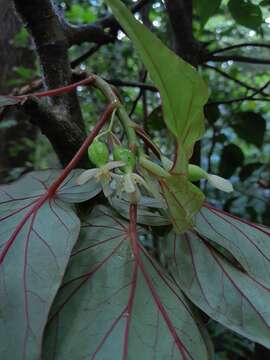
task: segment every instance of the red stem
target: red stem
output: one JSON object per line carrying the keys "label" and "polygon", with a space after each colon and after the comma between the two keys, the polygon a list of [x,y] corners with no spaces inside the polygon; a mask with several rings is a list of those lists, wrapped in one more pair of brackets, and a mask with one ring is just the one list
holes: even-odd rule
{"label": "red stem", "polygon": [[84,153],[91,144],[101,129],[110,117],[114,109],[117,105],[116,101],[115,103],[110,103],[107,107],[99,120],[92,131],[85,140],[84,142],[73,158],[70,162],[65,168],[57,179],[53,183],[46,192],[40,198],[34,205],[24,216],[15,229],[8,240],[5,244],[0,254],[0,265],[2,264],[6,256],[17,237],[20,232],[30,217],[38,211],[46,201],[53,197],[59,187],[68,175],[75,167],[81,158]]}
{"label": "red stem", "polygon": [[52,96],[59,95],[64,93],[68,93],[70,92],[79,86],[88,85],[93,84],[91,83],[95,82],[96,78],[94,75],[92,75],[87,78],[75,83],[71,84],[67,86],[61,87],[56,89],[52,89],[47,91],[36,93],[19,96],[14,97],[21,100],[23,100],[29,96],[34,96],[39,98],[47,96]]}
{"label": "red stem", "polygon": [[87,137],[82,145],[73,158],[65,168],[58,178],[53,183],[48,190],[49,197],[52,197],[55,193],[58,188],[71,171],[72,171],[80,160],[84,153],[88,148],[91,144],[101,129],[104,125],[109,119],[114,109],[117,105],[116,101],[115,103],[110,103],[107,107],[99,120],[92,131]]}

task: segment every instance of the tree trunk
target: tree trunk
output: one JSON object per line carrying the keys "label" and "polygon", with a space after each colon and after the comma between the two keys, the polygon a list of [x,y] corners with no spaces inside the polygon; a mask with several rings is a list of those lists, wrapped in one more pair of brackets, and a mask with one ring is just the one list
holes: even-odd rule
{"label": "tree trunk", "polygon": [[[20,112],[13,108],[6,111],[0,121],[0,182],[2,183],[12,179],[13,176],[10,176],[12,170],[18,170],[17,174],[28,171],[31,167],[28,161],[32,150],[26,143],[25,139],[36,140],[37,129],[27,121],[27,116]],[[16,34],[20,31],[22,24],[15,14],[15,10],[10,0],[0,0],[0,47],[1,51],[0,60],[0,94],[7,94],[11,92],[12,86],[8,83],[15,78],[14,68],[17,66],[24,66],[28,68],[34,66],[34,57],[33,53],[30,49],[23,47],[16,47],[13,41]],[[11,120],[15,122],[15,126],[5,127],[6,120]]]}

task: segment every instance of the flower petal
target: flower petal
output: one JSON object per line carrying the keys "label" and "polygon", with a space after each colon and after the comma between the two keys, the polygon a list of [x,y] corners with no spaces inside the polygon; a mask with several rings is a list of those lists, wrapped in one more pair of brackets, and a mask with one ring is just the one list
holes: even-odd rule
{"label": "flower petal", "polygon": [[116,168],[118,168],[126,165],[125,164],[123,161],[111,161],[109,162],[105,165],[103,166],[107,168],[107,170],[112,170]]}
{"label": "flower petal", "polygon": [[91,179],[96,176],[99,171],[99,169],[95,168],[84,171],[80,174],[76,180],[77,185],[82,185],[84,184]]}
{"label": "flower petal", "polygon": [[219,176],[211,174],[208,174],[208,180],[211,184],[212,185],[218,189],[225,192],[231,192],[234,190],[232,185],[230,181]]}

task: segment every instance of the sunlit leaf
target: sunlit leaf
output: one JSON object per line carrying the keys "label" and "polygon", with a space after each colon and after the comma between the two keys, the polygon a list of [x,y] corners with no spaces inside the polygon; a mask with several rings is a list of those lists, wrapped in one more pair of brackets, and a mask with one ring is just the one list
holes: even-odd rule
{"label": "sunlit leaf", "polygon": [[101,189],[95,184],[89,184],[83,187],[76,186],[74,179],[78,176],[79,171],[75,171],[65,180],[57,194],[51,197],[46,196],[49,186],[55,178],[59,175],[60,171],[42,171],[29,173],[17,182],[0,187],[0,325],[0,359],[20,359],[35,360],[40,358],[41,342],[50,307],[60,284],[73,247],[77,239],[80,228],[80,222],[71,206],[61,199],[79,202],[90,198],[98,193]]}
{"label": "sunlit leaf", "polygon": [[269,308],[270,298],[270,289],[263,286],[247,274],[235,267],[217,252],[202,236],[195,232],[188,232],[181,236],[171,235],[167,240],[167,260],[168,266],[175,279],[188,298],[212,318],[221,323],[230,329],[246,337],[267,347],[270,347],[270,312]]}
{"label": "sunlit leaf", "polygon": [[120,0],[104,0],[111,8],[113,13],[132,41],[152,79],[159,90],[161,95],[165,121],[167,126],[175,136],[178,145],[177,149],[178,153],[175,166],[178,171],[186,169],[187,163],[187,159],[191,156],[194,144],[202,135],[204,131],[203,118],[204,120],[203,107],[208,98],[208,90],[203,80],[194,68],[183,60],[170,50],[150,31],[145,26],[135,19],[128,9],[124,6]]}
{"label": "sunlit leaf", "polygon": [[181,233],[194,226],[193,219],[194,215],[198,212],[202,205],[204,199],[204,195],[202,193],[197,187],[187,180],[185,176],[177,175],[172,175],[168,178],[160,179],[160,184],[169,209],[170,217],[175,230],[177,233]]}
{"label": "sunlit leaf", "polygon": [[188,302],[179,290],[165,273],[148,254],[137,241],[131,245],[130,239],[129,224],[104,207],[98,207],[92,212],[83,228],[80,238],[73,252],[72,259],[59,292],[53,306],[45,338],[43,359],[67,360],[82,359],[118,360],[153,359],[159,360],[168,358],[177,360],[184,359],[209,359],[208,349],[201,332],[193,318],[193,314]]}

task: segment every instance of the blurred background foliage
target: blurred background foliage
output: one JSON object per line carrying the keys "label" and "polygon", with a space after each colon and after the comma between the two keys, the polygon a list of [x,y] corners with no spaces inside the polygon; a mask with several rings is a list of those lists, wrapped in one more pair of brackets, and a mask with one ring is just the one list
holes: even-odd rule
{"label": "blurred background foliage", "polygon": [[[210,87],[210,98],[205,110],[206,119],[205,123],[206,129],[205,135],[201,142],[201,166],[208,171],[230,179],[236,190],[231,194],[226,194],[212,188],[206,183],[201,184],[208,200],[216,206],[247,219],[270,226],[270,105],[269,64],[257,64],[224,59],[218,62],[206,61],[198,69]],[[213,54],[235,58],[242,56],[263,59],[270,59],[270,0],[195,0],[193,22],[194,37]],[[119,31],[117,37],[119,41],[93,50],[92,55],[79,62],[75,69],[95,73],[118,85],[118,90],[124,100],[133,120],[142,125],[165,155],[171,156],[173,149],[173,142],[164,125],[159,95],[151,86],[152,84],[130,42],[123,32]],[[5,155],[9,160],[8,172],[2,167],[0,177],[2,182],[14,180],[23,173],[32,169],[54,168],[60,166],[50,144],[44,136],[35,129],[35,136],[25,136],[17,142],[13,140],[5,150]],[[211,321],[208,327],[214,338],[216,349],[216,359],[251,359],[254,352],[254,344],[232,333],[221,326]],[[68,0],[55,2],[72,24],[88,24],[108,14],[108,10],[103,1],[93,0]],[[161,38],[169,47],[173,47],[171,30],[163,2],[159,0],[150,2],[138,18]],[[26,64],[20,62],[11,68],[5,84],[0,84],[1,92],[24,86],[38,79],[40,73],[37,60],[34,58]],[[79,91],[86,127],[90,130],[104,107],[104,98],[93,89],[87,90],[81,88]],[[9,41],[15,52],[24,49],[32,51],[33,47],[26,29],[20,25]],[[15,131],[18,119],[12,112],[0,120],[0,136]],[[70,60],[74,61],[89,51],[89,43],[70,48]],[[27,156],[13,166],[15,157],[20,157],[21,152],[26,152]],[[147,89],[136,85],[143,84],[150,85]],[[258,43],[266,46],[253,46]],[[244,44],[236,48],[235,44]]]}

